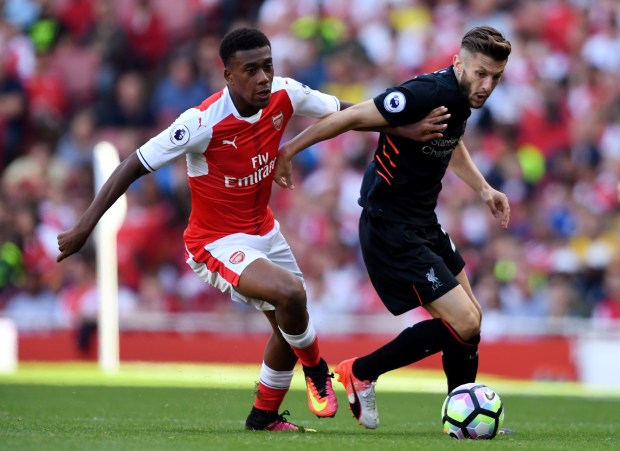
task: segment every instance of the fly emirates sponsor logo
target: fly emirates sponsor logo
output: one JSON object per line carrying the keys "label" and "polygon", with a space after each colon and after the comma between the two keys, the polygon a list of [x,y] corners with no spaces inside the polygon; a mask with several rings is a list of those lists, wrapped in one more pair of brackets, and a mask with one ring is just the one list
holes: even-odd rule
{"label": "fly emirates sponsor logo", "polygon": [[253,170],[253,172],[244,177],[239,178],[230,176],[224,176],[224,183],[226,188],[248,187],[256,184],[269,177],[269,176],[274,170],[276,159],[274,158],[269,161],[269,153],[265,153],[264,155],[260,154],[251,158],[251,163]]}

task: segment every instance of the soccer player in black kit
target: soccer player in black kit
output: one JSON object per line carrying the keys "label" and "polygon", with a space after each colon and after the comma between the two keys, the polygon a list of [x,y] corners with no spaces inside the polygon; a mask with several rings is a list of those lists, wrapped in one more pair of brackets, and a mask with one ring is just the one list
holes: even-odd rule
{"label": "soccer player in black kit", "polygon": [[361,425],[374,430],[379,423],[374,391],[376,381],[381,374],[413,363],[440,351],[449,391],[462,384],[476,381],[482,313],[464,270],[464,261],[447,233],[442,229],[435,212],[442,179],[448,168],[479,194],[504,229],[508,226],[510,209],[507,197],[490,186],[474,164],[462,139],[472,108],[480,108],[500,81],[512,47],[500,32],[489,26],[475,27],[463,36],[459,53],[453,58],[453,65],[431,74],[420,75],[367,101],[322,119],[282,146],[274,178],[281,186],[291,188],[291,158],[297,153],[315,143],[348,131],[406,124],[418,121],[436,107],[447,107],[447,113],[441,137],[422,142],[382,133],[372,161],[365,172],[359,202],[363,208],[359,226],[361,249],[371,282],[389,311],[395,315],[423,306],[433,318],[419,322],[401,332],[396,338],[368,355],[341,362],[335,370],[346,389],[353,415]]}

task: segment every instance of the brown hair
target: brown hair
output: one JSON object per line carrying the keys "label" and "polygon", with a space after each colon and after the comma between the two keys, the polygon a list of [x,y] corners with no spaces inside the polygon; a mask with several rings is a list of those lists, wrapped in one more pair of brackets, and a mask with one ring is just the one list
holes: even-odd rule
{"label": "brown hair", "polygon": [[511,51],[511,45],[501,32],[490,26],[480,26],[472,29],[465,34],[461,42],[461,49],[464,49],[473,54],[481,53],[497,61],[506,61]]}

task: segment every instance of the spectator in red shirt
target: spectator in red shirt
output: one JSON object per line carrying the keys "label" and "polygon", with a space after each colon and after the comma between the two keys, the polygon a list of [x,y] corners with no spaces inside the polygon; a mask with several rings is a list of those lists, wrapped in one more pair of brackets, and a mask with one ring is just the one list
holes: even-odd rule
{"label": "spectator in red shirt", "polygon": [[148,69],[154,69],[164,57],[168,50],[168,37],[162,19],[154,8],[149,0],[138,0],[134,9],[124,23],[129,44],[129,50],[133,56],[133,63],[137,68]]}

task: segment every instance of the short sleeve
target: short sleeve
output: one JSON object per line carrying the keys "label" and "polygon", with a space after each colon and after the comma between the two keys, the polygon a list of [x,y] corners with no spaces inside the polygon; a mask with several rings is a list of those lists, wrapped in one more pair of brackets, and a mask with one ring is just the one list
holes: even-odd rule
{"label": "short sleeve", "polygon": [[373,100],[377,108],[386,120],[390,126],[394,127],[406,124],[414,123],[425,117],[431,110],[440,105],[436,105],[437,101],[437,91],[436,84],[429,80],[425,79],[413,79],[397,87],[390,88],[377,96]]}
{"label": "short sleeve", "polygon": [[335,112],[340,111],[340,102],[335,96],[326,94],[316,90],[312,89],[306,85],[290,78],[283,78],[279,79],[274,79],[274,83],[282,83],[282,87],[286,90],[293,106],[294,114],[299,115],[317,118],[321,118]]}
{"label": "short sleeve", "polygon": [[137,150],[137,154],[141,162],[148,170],[152,172],[162,167],[177,158],[188,153],[203,152],[210,140],[212,135],[212,127],[200,127],[197,117],[199,111],[195,109],[190,109],[182,114],[167,128],[151,139]]}

